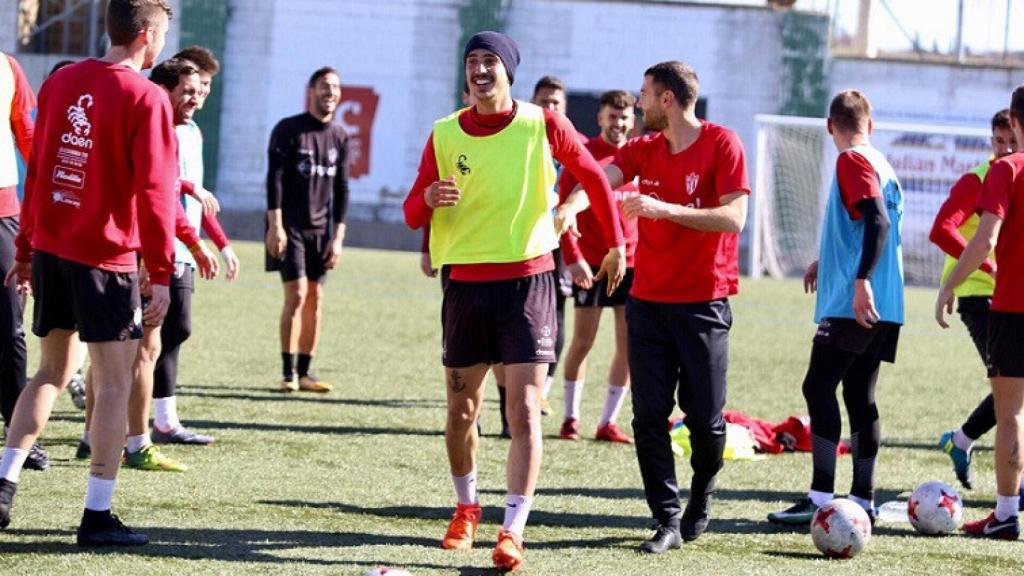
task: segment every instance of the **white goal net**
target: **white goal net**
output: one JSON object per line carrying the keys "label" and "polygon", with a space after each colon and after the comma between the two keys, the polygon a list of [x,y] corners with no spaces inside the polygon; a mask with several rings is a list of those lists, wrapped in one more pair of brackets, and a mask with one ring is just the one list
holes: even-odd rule
{"label": "white goal net", "polygon": [[[765,275],[773,277],[801,276],[808,264],[817,258],[820,228],[837,155],[832,139],[827,133],[825,119],[759,115],[757,121],[756,178],[751,202],[752,222],[749,269],[753,278]],[[873,145],[884,153],[897,174],[904,192],[903,246],[905,277],[908,284],[937,285],[944,256],[928,239],[934,217],[955,181],[990,155],[989,130],[957,127],[876,122],[870,140]]]}

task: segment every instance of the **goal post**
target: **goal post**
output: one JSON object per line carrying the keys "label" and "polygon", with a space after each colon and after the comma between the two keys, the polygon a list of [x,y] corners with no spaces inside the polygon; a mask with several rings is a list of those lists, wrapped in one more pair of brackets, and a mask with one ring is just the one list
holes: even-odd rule
{"label": "goal post", "polygon": [[[786,277],[801,276],[807,265],[818,257],[820,227],[837,155],[832,139],[826,132],[826,119],[769,115],[757,115],[756,120],[755,189],[751,199],[751,231],[748,266],[751,277]],[[944,254],[927,239],[934,217],[953,184],[964,174],[990,156],[989,129],[883,122],[876,122],[869,141],[887,157],[897,174],[904,194],[904,212],[902,236],[905,278],[908,284],[937,286]]]}

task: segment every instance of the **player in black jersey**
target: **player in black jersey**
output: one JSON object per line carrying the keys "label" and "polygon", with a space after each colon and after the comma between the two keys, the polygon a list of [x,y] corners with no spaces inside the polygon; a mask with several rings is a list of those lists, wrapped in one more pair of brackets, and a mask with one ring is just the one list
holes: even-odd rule
{"label": "player in black jersey", "polygon": [[344,218],[348,203],[347,152],[347,135],[341,126],[333,121],[341,96],[340,76],[334,68],[324,67],[313,73],[308,83],[306,112],[280,121],[271,134],[268,153],[267,202],[267,271],[280,271],[284,289],[284,302],[280,322],[280,334],[283,368],[281,387],[283,391],[305,390],[315,392],[328,392],[332,387],[311,374],[310,365],[319,340],[322,290],[327,270],[333,269],[340,260],[345,229]]}

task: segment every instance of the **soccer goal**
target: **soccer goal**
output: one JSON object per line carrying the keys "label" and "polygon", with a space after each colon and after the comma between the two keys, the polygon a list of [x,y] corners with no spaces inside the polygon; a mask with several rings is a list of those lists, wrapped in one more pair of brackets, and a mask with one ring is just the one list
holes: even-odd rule
{"label": "soccer goal", "polygon": [[[751,200],[751,238],[748,269],[752,277],[778,277],[801,276],[809,263],[817,258],[820,228],[837,154],[823,118],[758,115],[757,124],[755,188]],[[876,122],[869,141],[885,154],[900,180],[904,194],[903,245],[905,277],[908,284],[937,285],[943,262],[942,252],[927,239],[935,215],[956,179],[990,156],[988,129]]]}

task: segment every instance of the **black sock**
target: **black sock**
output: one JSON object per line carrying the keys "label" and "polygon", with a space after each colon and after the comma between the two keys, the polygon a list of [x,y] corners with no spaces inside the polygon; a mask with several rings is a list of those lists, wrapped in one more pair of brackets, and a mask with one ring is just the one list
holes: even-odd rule
{"label": "black sock", "polygon": [[312,355],[300,353],[298,355],[297,369],[298,377],[305,377],[309,375],[309,370],[312,359]]}
{"label": "black sock", "polygon": [[295,376],[295,372],[294,368],[295,358],[294,354],[287,352],[282,352],[281,354],[283,369],[283,380],[290,380]]}

